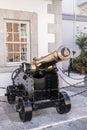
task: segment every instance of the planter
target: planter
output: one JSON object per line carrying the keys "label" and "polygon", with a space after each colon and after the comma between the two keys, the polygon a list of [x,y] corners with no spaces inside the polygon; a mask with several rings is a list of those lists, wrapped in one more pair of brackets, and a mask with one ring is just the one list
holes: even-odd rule
{"label": "planter", "polygon": [[82,69],[81,73],[84,74],[86,74],[86,71]]}

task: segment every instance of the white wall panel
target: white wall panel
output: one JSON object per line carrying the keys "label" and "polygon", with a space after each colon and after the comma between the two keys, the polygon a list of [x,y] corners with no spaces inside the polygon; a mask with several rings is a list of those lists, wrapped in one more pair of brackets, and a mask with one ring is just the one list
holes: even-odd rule
{"label": "white wall panel", "polygon": [[[47,30],[48,18],[49,20],[48,16],[49,18],[47,11],[47,5],[52,3],[52,0],[2,0],[4,1],[0,0],[0,8],[4,9],[19,10],[23,11],[36,12],[38,15],[38,55],[40,56],[46,54],[48,51],[48,39],[47,34],[48,36]],[[53,21],[53,18],[52,17],[49,19]]]}

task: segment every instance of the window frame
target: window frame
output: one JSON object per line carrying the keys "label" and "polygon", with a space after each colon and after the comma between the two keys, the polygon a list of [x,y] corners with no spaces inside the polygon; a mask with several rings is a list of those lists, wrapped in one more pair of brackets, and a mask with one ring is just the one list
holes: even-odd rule
{"label": "window frame", "polygon": [[[29,57],[30,53],[30,44],[29,46],[30,42],[30,22],[29,21],[15,20],[5,20],[5,39],[4,44],[5,42],[6,48],[6,65],[11,65],[12,66],[22,63],[22,62],[27,62],[29,59],[30,61],[30,55]],[[19,34],[19,38],[20,36],[21,35],[21,39],[23,37],[24,38],[25,37],[27,40],[26,46],[27,50],[26,55],[26,61],[25,60],[23,61],[21,59],[21,55],[22,51],[20,50],[20,59],[21,61],[18,62],[12,61],[13,62],[7,61],[8,54],[11,52],[8,52],[7,45],[6,44],[10,43],[13,44],[20,44],[20,47],[23,43],[23,46],[25,42],[20,43],[22,42],[21,41],[19,42],[14,42],[13,40],[9,42],[8,40],[7,42],[7,34],[8,34],[7,30],[6,23],[10,23],[15,24],[16,23],[20,25],[22,25],[22,24],[26,25],[26,29],[27,35],[25,36],[22,36],[21,33],[22,35],[20,26],[19,27],[19,31],[18,32],[14,32],[14,31],[8,33],[12,33],[12,35],[18,33]],[[15,52],[14,49],[12,53],[17,53],[19,52]],[[19,48],[21,49],[21,47]]]}

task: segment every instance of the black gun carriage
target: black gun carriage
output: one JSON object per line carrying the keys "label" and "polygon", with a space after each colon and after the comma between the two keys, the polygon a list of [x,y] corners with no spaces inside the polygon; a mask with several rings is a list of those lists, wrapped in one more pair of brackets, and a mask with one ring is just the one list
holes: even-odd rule
{"label": "black gun carriage", "polygon": [[68,60],[70,57],[70,50],[66,47],[61,47],[56,51],[52,52],[52,53],[38,59],[36,58],[34,58],[32,63],[25,63],[27,62],[22,63],[20,67],[18,68],[13,72],[11,77],[13,85],[7,86],[5,97],[6,96],[7,96],[7,100],[9,104],[11,104],[15,103],[17,97],[18,100],[17,101],[16,109],[19,114],[20,119],[24,122],[26,121],[30,121],[32,118],[32,111],[34,110],[46,108],[51,107],[56,107],[57,112],[61,114],[67,113],[70,111],[71,107],[71,103],[69,95],[64,91],[60,92],[59,87],[59,82],[58,71],[56,63],[64,60]]}

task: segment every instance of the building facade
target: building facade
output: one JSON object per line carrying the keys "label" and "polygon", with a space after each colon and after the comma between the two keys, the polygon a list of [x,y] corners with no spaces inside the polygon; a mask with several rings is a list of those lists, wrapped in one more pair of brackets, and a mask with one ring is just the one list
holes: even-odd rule
{"label": "building facade", "polygon": [[24,0],[16,0],[10,1],[12,0],[6,0],[8,1],[3,0],[0,5],[0,73],[5,72],[10,72],[14,70],[17,66],[21,64],[21,62],[32,62],[33,58],[42,56],[54,50],[59,47],[62,40],[62,34],[61,30],[62,26],[62,0],[34,0],[30,1]]}
{"label": "building facade", "polygon": [[[78,56],[80,52],[78,46],[76,46],[75,41],[77,36],[81,34],[83,31],[83,33],[87,33],[87,8],[86,10],[87,5],[87,1],[85,0],[63,0],[62,5],[62,28],[63,30],[62,29],[63,34],[62,32],[63,36],[62,34],[63,42],[63,44],[67,44],[69,47],[70,45],[70,47],[72,51],[76,51],[76,52],[75,56]],[[66,4],[67,3],[69,4]]]}
{"label": "building facade", "polygon": [[[62,38],[63,44],[67,45],[70,49],[71,51],[75,51],[76,52],[74,56],[72,55],[73,58],[77,57],[80,53],[80,51],[77,45],[75,43],[77,35],[78,36],[82,33],[86,33],[87,35],[87,0],[63,0],[62,3]],[[68,68],[68,61],[63,63],[63,68],[66,69]]]}

